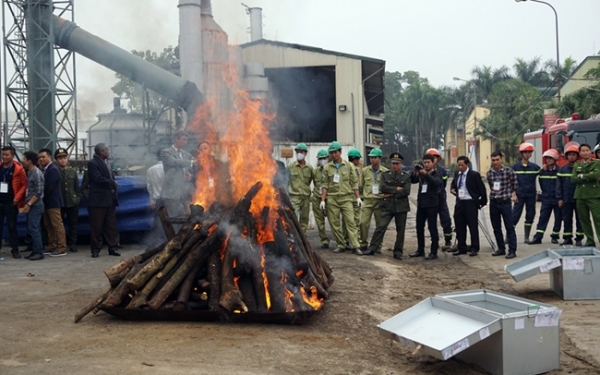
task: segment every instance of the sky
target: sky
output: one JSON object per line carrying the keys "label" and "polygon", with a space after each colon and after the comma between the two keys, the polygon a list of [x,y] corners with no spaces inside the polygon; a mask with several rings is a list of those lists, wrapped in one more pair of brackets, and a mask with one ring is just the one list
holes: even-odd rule
{"label": "sky", "polygon": [[[511,67],[518,56],[527,60],[540,56],[543,61],[556,58],[555,17],[550,6],[530,1],[518,2],[512,0],[266,0],[243,0],[248,6],[263,8],[264,39],[302,44],[335,51],[386,60],[386,71],[417,71],[434,86],[448,85],[455,86],[460,82],[453,81],[453,77],[469,79],[474,66]],[[75,22],[82,28],[127,50],[160,50],[169,45],[177,45],[179,30],[177,0],[75,0]],[[587,56],[597,54],[600,49],[600,0],[546,0],[555,7],[558,14],[560,53],[561,60],[569,56],[581,63]],[[89,118],[100,112],[109,112],[112,108],[112,93],[109,88],[116,83],[114,73],[80,56],[77,61],[78,103],[84,117]],[[212,0],[213,17],[228,35],[230,45],[250,42],[249,27],[251,22],[240,0]]]}

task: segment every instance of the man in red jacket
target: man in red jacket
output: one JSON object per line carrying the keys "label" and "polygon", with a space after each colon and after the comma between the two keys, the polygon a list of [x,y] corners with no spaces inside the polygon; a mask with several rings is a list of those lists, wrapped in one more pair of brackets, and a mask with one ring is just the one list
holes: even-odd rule
{"label": "man in red jacket", "polygon": [[27,177],[24,169],[20,163],[14,161],[15,149],[10,146],[5,146],[1,148],[2,164],[2,169],[0,173],[0,227],[4,222],[4,218],[6,217],[12,256],[16,259],[21,258],[18,248],[17,221],[18,209],[25,205],[25,193],[27,185]]}

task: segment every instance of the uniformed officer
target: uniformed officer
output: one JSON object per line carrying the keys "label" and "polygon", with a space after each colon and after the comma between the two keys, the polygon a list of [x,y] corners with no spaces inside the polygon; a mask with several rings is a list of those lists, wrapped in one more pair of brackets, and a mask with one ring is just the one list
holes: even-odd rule
{"label": "uniformed officer", "polygon": [[336,240],[337,248],[333,251],[336,253],[341,253],[345,251],[345,247],[340,218],[342,216],[348,229],[349,241],[354,254],[358,255],[362,255],[359,246],[357,228],[354,216],[353,204],[355,201],[359,208],[362,204],[358,189],[358,177],[353,164],[347,161],[342,160],[342,148],[339,142],[335,141],[330,144],[328,151],[332,160],[323,168],[324,178],[324,183],[322,187],[321,201],[319,206],[323,210],[327,209],[327,215],[331,229]]}
{"label": "uniformed officer", "polygon": [[318,230],[321,243],[321,248],[325,249],[329,248],[329,240],[325,228],[325,211],[319,208],[320,198],[321,200],[322,187],[324,183],[324,176],[323,169],[328,161],[328,154],[327,150],[323,149],[318,151],[317,157],[318,159],[318,164],[316,168],[313,168],[313,181],[314,187],[311,199],[313,213]]}
{"label": "uniformed officer", "polygon": [[298,216],[301,228],[305,232],[308,225],[310,208],[310,201],[311,191],[310,187],[313,179],[313,169],[311,165],[305,162],[308,149],[305,143],[298,143],[295,148],[296,156],[296,161],[291,162],[287,167],[288,173],[290,177],[288,189],[292,205]]}
{"label": "uniformed officer", "polygon": [[525,243],[529,243],[529,238],[535,215],[536,195],[537,197],[536,182],[540,169],[538,165],[529,161],[534,150],[533,144],[529,143],[522,143],[519,147],[519,153],[521,154],[522,160],[513,165],[513,169],[517,176],[517,200],[513,206],[512,215],[513,225],[516,227],[520,219],[524,205],[526,208],[525,221],[524,225],[525,237]]}
{"label": "uniformed officer", "polygon": [[399,153],[395,152],[390,155],[391,167],[393,169],[381,172],[379,187],[380,192],[383,196],[380,206],[381,212],[381,217],[377,222],[376,228],[373,234],[368,250],[363,253],[366,255],[372,255],[380,249],[387,228],[391,220],[394,219],[396,226],[396,240],[394,246],[393,253],[394,259],[402,260],[407,214],[410,210],[409,198],[411,186],[410,175],[402,170],[403,156]]}
{"label": "uniformed officer", "polygon": [[[375,216],[376,226],[381,218],[381,213],[380,204],[384,194],[380,190],[381,173],[388,171],[388,169],[380,164],[382,153],[381,149],[375,148],[370,151],[369,155],[371,164],[363,169],[360,176],[359,185],[363,187],[363,191],[364,201],[361,209],[360,224],[360,245],[363,252],[368,248],[368,234],[371,223],[371,217]],[[379,247],[375,252],[380,253]]]}
{"label": "uniformed officer", "polygon": [[445,248],[452,248],[452,223],[448,207],[446,188],[448,177],[448,171],[438,163],[442,161],[442,156],[438,150],[434,148],[431,148],[426,151],[426,154],[433,155],[436,159],[433,166],[442,177],[442,185],[440,188],[439,206],[438,211],[440,222],[444,232]]}
{"label": "uniformed officer", "polygon": [[545,165],[539,172],[539,181],[542,193],[541,198],[542,204],[540,212],[540,217],[537,225],[536,232],[530,244],[541,244],[544,233],[552,213],[554,213],[554,224],[551,235],[551,243],[558,244],[560,229],[562,222],[562,212],[558,204],[558,199],[556,195],[556,189],[558,169],[556,162],[561,155],[555,149],[550,149],[545,151],[542,157]]}
{"label": "uniformed officer", "polygon": [[595,230],[600,239],[600,184],[598,180],[600,177],[600,163],[591,158],[592,154],[591,147],[587,144],[582,144],[578,147],[581,158],[580,162],[575,163],[571,177],[571,181],[576,185],[575,196],[578,216],[580,220],[583,231],[586,237],[586,246],[595,246],[594,233],[590,219],[590,213],[592,216]]}
{"label": "uniformed officer", "polygon": [[[358,177],[359,183],[358,190],[359,188],[359,196],[363,199],[363,187],[361,184],[361,178],[362,170],[363,166],[360,160],[362,156],[359,150],[355,148],[351,148],[348,152],[348,160],[354,165],[357,177]],[[353,203],[354,217],[358,232],[360,230],[360,216],[361,208],[354,201]],[[342,226],[344,235],[344,239],[346,244],[346,249],[350,248],[349,237],[347,227],[342,219]],[[360,238],[360,231],[359,236]]]}
{"label": "uniformed officer", "polygon": [[579,148],[577,144],[570,144],[565,149],[565,154],[568,164],[563,165],[558,171],[557,177],[556,194],[559,206],[562,210],[562,216],[564,224],[562,246],[567,245],[573,245],[573,215],[575,212],[576,225],[575,246],[582,246],[583,232],[580,220],[577,214],[576,202],[574,197],[576,185],[571,182],[571,177],[574,165],[579,157]]}
{"label": "uniformed officer", "polygon": [[63,197],[64,205],[61,209],[61,214],[68,226],[67,239],[67,243],[68,247],[71,252],[77,252],[77,230],[79,206],[81,195],[77,171],[68,164],[68,151],[63,148],[59,148],[54,152],[54,157],[59,168],[61,176],[61,192]]}

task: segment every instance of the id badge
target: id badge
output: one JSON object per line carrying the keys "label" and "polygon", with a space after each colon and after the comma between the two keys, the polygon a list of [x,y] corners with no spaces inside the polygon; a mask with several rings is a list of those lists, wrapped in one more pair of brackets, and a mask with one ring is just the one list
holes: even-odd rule
{"label": "id badge", "polygon": [[496,191],[500,191],[500,181],[494,181],[493,186],[493,190]]}
{"label": "id badge", "polygon": [[466,189],[464,188],[460,188],[458,192],[458,196],[460,199],[464,199],[466,196]]}
{"label": "id badge", "polygon": [[426,184],[422,184],[421,191],[421,193],[427,193],[428,185]]}
{"label": "id badge", "polygon": [[337,174],[334,174],[333,178],[333,182],[335,183],[339,183],[340,181],[340,177],[339,173],[335,173]]}
{"label": "id badge", "polygon": [[209,176],[208,181],[209,188],[212,188],[210,189],[214,188],[214,180],[211,176],[210,178]]}
{"label": "id badge", "polygon": [[379,186],[377,185],[373,185],[372,188],[372,194],[377,195],[379,194]]}
{"label": "id badge", "polygon": [[319,195],[323,195],[322,194],[323,187],[321,187],[323,186],[319,187]]}
{"label": "id badge", "polygon": [[8,193],[8,183],[6,182],[0,182],[0,193]]}

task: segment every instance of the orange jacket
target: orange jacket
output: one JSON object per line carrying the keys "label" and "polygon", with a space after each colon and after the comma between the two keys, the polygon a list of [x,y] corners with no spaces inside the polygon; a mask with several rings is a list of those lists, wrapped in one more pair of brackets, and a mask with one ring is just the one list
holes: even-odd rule
{"label": "orange jacket", "polygon": [[24,207],[26,203],[25,201],[25,197],[27,185],[27,176],[24,168],[18,161],[13,161],[14,168],[12,181],[12,185],[14,193],[14,199],[18,202],[16,207],[20,208]]}

